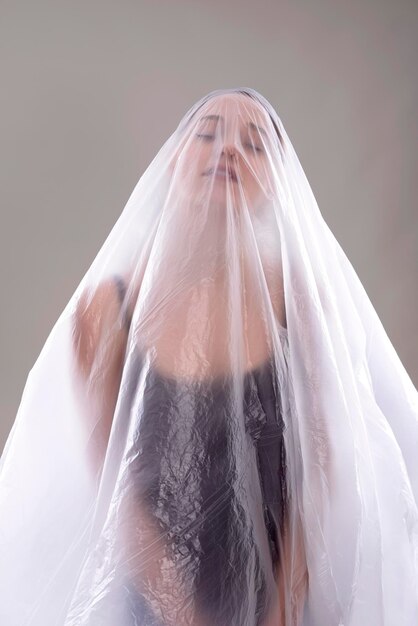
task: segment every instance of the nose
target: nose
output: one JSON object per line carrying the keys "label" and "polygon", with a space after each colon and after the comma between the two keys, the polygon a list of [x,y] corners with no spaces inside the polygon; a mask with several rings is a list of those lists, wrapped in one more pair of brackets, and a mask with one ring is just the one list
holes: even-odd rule
{"label": "nose", "polygon": [[224,145],[222,150],[222,154],[224,154],[228,157],[235,157],[236,153],[236,147],[235,145],[231,143],[228,143]]}
{"label": "nose", "polygon": [[222,151],[221,158],[224,157],[225,161],[226,161],[232,164],[236,163],[237,157],[236,151],[236,146],[230,143],[228,144],[224,144]]}
{"label": "nose", "polygon": [[222,155],[232,158],[236,156],[237,149],[236,142],[236,131],[235,127],[227,128],[222,128],[221,139],[222,151]]}

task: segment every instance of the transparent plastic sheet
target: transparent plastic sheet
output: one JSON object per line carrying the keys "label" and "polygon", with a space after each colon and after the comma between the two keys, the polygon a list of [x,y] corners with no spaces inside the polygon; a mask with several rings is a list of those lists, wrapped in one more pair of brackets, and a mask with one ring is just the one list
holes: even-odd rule
{"label": "transparent plastic sheet", "polygon": [[17,415],[0,464],[0,623],[9,626],[204,626],[385,626],[418,624],[418,396],[351,264],[327,226],[281,120],[269,102],[254,89],[213,90],[193,105],[141,176],[117,222],[53,328],[28,377]]}

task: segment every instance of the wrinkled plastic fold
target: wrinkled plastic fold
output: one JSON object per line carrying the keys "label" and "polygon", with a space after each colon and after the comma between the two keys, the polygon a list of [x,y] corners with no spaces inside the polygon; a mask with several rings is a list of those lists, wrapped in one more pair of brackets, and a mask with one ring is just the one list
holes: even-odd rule
{"label": "wrinkled plastic fold", "polygon": [[326,224],[290,140],[276,111],[262,95],[250,88],[212,90],[192,105],[141,176],[119,218],[54,326],[28,376],[17,414],[0,462],[0,623],[9,626],[383,626],[418,624],[418,395],[351,263]]}

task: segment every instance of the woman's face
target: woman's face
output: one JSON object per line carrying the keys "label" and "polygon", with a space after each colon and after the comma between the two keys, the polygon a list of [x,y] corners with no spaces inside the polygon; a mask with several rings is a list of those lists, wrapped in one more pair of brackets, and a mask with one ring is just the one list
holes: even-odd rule
{"label": "woman's face", "polygon": [[262,107],[248,97],[241,94],[226,94],[212,99],[203,105],[193,117],[186,129],[186,138],[176,154],[176,162],[183,192],[200,202],[223,207],[230,201],[234,207],[245,205],[251,210],[267,199],[272,188],[269,161],[272,150],[272,133],[268,115]]}

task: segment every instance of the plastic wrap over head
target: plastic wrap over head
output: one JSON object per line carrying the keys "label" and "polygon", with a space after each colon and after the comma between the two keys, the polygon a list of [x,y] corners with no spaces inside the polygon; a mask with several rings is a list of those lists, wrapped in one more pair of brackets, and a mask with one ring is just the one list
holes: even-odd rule
{"label": "plastic wrap over head", "polygon": [[418,456],[418,394],[399,359],[353,267],[326,224],[283,124],[270,103],[251,87],[214,90],[192,105],[143,173],[117,221],[55,325],[27,378],[18,412],[0,463],[0,624],[11,626],[356,626],[418,623]]}

